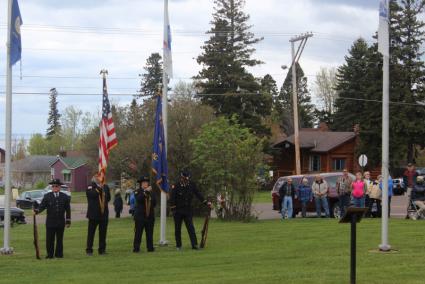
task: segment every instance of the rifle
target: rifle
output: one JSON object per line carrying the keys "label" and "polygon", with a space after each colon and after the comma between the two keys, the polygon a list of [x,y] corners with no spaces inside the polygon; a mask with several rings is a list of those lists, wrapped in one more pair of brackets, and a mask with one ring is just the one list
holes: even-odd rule
{"label": "rifle", "polygon": [[[38,229],[36,219],[36,214],[37,213],[33,212],[33,241],[35,249],[36,257],[36,259],[40,260],[41,259],[40,255],[39,244],[38,239],[39,241],[38,234]],[[35,208],[35,206],[33,206],[33,211]]]}
{"label": "rifle", "polygon": [[202,231],[202,235],[201,239],[200,248],[205,248],[207,239],[208,231],[209,220],[210,218],[212,208],[210,207],[209,207],[207,215],[204,221],[204,223]]}

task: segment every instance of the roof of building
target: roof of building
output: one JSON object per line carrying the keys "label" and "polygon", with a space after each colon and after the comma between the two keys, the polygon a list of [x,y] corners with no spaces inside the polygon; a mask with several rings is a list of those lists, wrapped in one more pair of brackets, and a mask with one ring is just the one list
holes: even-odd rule
{"label": "roof of building", "polygon": [[[313,152],[327,152],[331,150],[356,137],[356,134],[353,132],[342,132],[320,131],[310,131],[302,130],[299,132],[300,146],[302,148],[309,148]],[[289,136],[274,144],[274,147],[278,147],[281,148],[286,142],[294,145],[294,135]]]}
{"label": "roof of building", "polygon": [[87,164],[87,158],[85,157],[62,157],[58,156],[51,164],[52,167],[56,162],[60,160],[68,169],[75,169]]}
{"label": "roof of building", "polygon": [[20,160],[14,161],[11,164],[11,168],[13,172],[50,172],[50,167],[51,163],[57,158],[55,156],[41,155],[31,155],[31,156],[24,157],[26,158]]}

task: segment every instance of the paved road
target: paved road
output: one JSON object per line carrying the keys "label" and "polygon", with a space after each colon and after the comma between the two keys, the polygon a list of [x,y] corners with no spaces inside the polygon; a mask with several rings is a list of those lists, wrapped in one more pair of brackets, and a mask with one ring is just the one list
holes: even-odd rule
{"label": "paved road", "polygon": [[[71,206],[71,218],[73,222],[77,221],[86,220],[87,204],[83,203],[72,203]],[[128,217],[130,216],[129,211],[129,206],[124,204],[124,208],[121,217]],[[45,221],[45,217],[46,219],[45,213],[41,215],[37,216],[37,223],[42,225]],[[109,218],[115,218],[115,213],[113,205],[109,205]],[[32,224],[32,217],[27,214],[26,219],[29,224]]]}
{"label": "paved road", "polygon": [[[275,219],[280,219],[281,215],[276,211],[272,210],[272,203],[258,203],[253,205],[254,212],[260,220]],[[392,200],[391,209],[391,217],[400,218],[404,218],[406,214],[407,196],[394,196]],[[72,212],[72,221],[77,221],[86,220],[86,216],[87,204],[71,204]],[[124,209],[121,217],[129,217],[129,206],[124,205]],[[109,207],[110,214],[110,218],[114,218],[115,214],[112,204]],[[39,224],[44,223],[45,219],[45,215],[40,215],[37,220]],[[29,216],[26,217],[28,223],[32,223],[32,218]]]}
{"label": "paved road", "polygon": [[[399,218],[403,218],[406,216],[407,196],[403,195],[404,196],[393,196],[391,204],[391,217]],[[281,215],[276,211],[272,210],[272,203],[259,203],[254,205],[254,212],[260,217],[258,218],[264,220],[269,219],[280,219]]]}

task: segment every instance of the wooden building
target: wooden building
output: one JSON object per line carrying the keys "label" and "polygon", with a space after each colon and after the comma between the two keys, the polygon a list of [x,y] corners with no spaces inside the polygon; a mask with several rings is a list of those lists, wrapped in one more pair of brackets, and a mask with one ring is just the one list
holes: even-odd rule
{"label": "wooden building", "polygon": [[[326,129],[301,129],[299,133],[300,141],[301,167],[302,174],[306,173],[342,171],[345,167],[350,172],[355,172],[359,170],[359,166],[357,162],[356,150],[356,146],[358,142],[358,137],[355,132],[333,132]],[[277,154],[273,158],[274,178],[282,176],[295,174],[295,157],[294,134],[285,138],[278,140],[274,145]]]}

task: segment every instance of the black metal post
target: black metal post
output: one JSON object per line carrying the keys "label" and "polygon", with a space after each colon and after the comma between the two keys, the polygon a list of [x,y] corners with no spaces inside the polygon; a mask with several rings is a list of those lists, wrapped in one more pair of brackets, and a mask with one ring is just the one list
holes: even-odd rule
{"label": "black metal post", "polygon": [[355,214],[352,215],[351,224],[351,261],[350,278],[350,282],[351,284],[355,284],[356,282],[356,229],[357,215]]}

